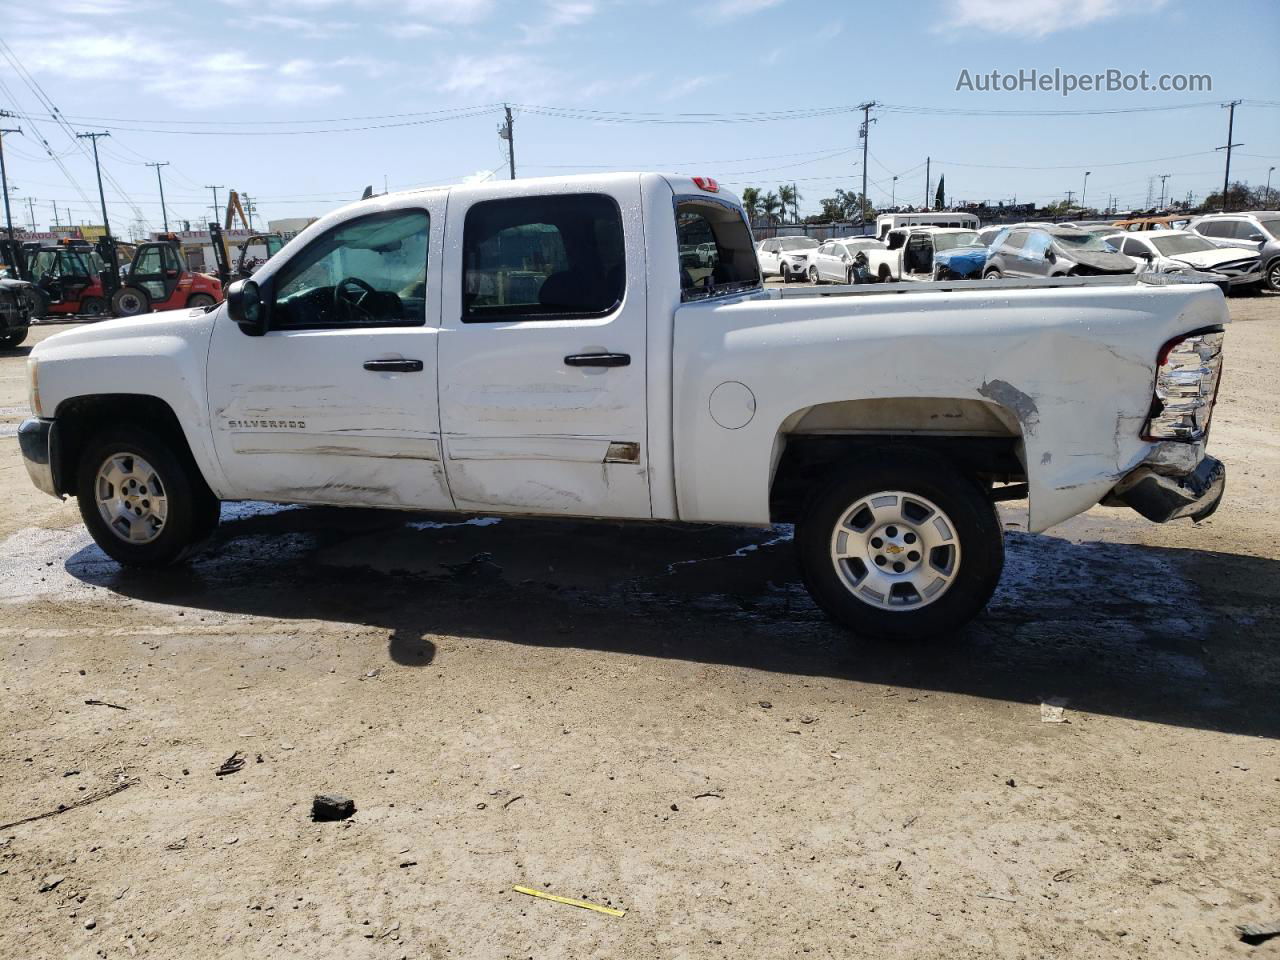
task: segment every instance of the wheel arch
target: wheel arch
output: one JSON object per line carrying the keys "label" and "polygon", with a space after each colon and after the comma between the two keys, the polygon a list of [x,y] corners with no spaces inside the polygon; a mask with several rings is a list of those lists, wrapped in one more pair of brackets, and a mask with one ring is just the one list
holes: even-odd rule
{"label": "wheel arch", "polygon": [[56,408],[51,439],[51,462],[56,490],[61,495],[74,494],[76,486],[76,470],[85,446],[93,435],[106,426],[127,423],[143,426],[172,441],[179,455],[190,464],[199,476],[203,475],[188,438],[175,411],[165,400],[152,395],[113,393],[76,396],[62,400]]}
{"label": "wheel arch", "polygon": [[772,522],[793,522],[824,475],[843,464],[858,462],[872,452],[891,448],[937,456],[986,484],[1024,482],[1027,478],[1022,428],[1016,412],[998,403],[970,398],[924,397],[899,397],[855,400],[820,404],[797,410],[784,420],[775,434],[769,486],[769,511]]}

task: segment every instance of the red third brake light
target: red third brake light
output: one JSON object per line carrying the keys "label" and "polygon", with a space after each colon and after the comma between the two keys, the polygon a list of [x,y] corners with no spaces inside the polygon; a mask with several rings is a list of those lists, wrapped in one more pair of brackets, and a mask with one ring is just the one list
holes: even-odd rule
{"label": "red third brake light", "polygon": [[714,178],[696,176],[692,178],[694,185],[705,192],[717,193],[719,189],[718,183]]}

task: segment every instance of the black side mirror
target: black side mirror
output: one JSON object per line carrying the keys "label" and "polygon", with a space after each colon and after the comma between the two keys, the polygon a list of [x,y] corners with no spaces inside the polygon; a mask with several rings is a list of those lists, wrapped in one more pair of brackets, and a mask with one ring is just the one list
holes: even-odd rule
{"label": "black side mirror", "polygon": [[247,336],[263,336],[267,331],[266,314],[258,284],[249,278],[231,283],[226,292],[228,314]]}
{"label": "black side mirror", "polygon": [[1265,237],[1260,233],[1250,234],[1247,239],[1251,242],[1256,242],[1260,243],[1265,242]]}
{"label": "black side mirror", "polygon": [[1056,261],[1056,255],[1052,248],[1048,248],[1045,252],[1044,259],[1051,263]]}

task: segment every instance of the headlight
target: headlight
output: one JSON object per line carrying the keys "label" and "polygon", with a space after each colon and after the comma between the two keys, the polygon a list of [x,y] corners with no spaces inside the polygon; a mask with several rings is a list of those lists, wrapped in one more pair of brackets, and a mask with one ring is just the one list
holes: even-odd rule
{"label": "headlight", "polygon": [[1157,359],[1157,373],[1150,415],[1143,433],[1145,439],[1195,441],[1204,437],[1207,433],[1221,374],[1224,333],[1218,331],[1181,337],[1163,345]]}
{"label": "headlight", "polygon": [[43,414],[41,406],[38,377],[38,360],[33,357],[28,357],[26,366],[27,372],[28,394],[29,403],[33,416],[42,418]]}

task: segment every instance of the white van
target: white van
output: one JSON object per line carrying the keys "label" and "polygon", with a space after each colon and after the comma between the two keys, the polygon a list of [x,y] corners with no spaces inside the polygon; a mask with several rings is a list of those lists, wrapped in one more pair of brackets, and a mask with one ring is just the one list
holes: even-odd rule
{"label": "white van", "polygon": [[880,214],[876,220],[876,238],[882,241],[890,230],[901,227],[920,226],[936,226],[977,230],[980,225],[979,219],[976,215],[963,213],[941,211],[931,212]]}

